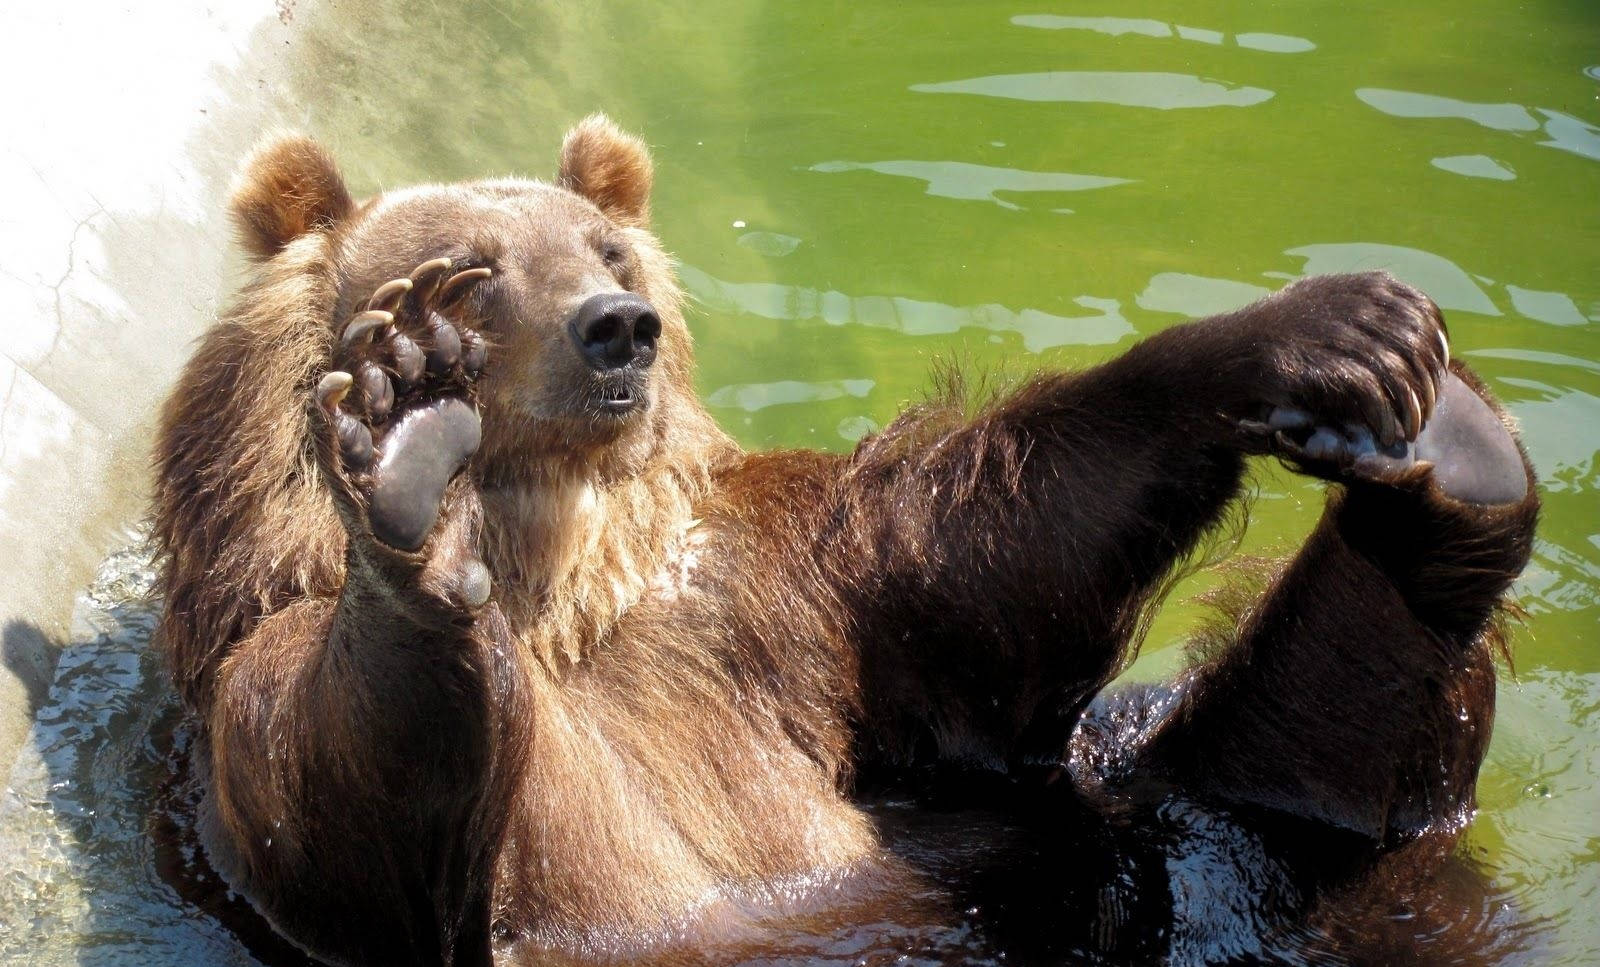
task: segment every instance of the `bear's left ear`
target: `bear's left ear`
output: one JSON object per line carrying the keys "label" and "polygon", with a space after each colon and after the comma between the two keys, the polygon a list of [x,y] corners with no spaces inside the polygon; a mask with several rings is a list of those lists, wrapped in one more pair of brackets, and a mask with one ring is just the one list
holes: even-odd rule
{"label": "bear's left ear", "polygon": [[602,114],[594,114],[579,122],[565,137],[561,152],[559,184],[591,201],[612,220],[633,227],[645,227],[649,220],[649,198],[653,181],[653,167],[647,147],[640,139],[624,132]]}

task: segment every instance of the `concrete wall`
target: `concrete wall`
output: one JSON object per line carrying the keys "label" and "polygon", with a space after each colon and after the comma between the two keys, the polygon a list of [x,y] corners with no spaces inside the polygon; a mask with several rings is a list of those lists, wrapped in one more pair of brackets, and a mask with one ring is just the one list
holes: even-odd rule
{"label": "concrete wall", "polygon": [[296,31],[305,1],[126,4],[89,0],[71,4],[13,4],[0,35],[0,88],[8,92],[0,160],[0,387],[0,646],[0,773],[8,767],[50,682],[75,598],[99,563],[142,515],[148,491],[148,449],[155,408],[199,331],[214,317],[229,285],[228,229],[220,206],[233,166],[265,127],[305,123],[274,96],[293,65],[305,66]]}

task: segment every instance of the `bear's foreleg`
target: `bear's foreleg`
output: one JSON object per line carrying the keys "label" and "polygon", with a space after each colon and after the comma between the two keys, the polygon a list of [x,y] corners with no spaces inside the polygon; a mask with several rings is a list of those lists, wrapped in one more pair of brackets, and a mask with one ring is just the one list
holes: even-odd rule
{"label": "bear's foreleg", "polygon": [[477,445],[479,430],[470,384],[486,360],[481,337],[446,316],[454,295],[487,273],[482,269],[451,275],[442,259],[382,287],[342,333],[336,366],[315,388],[319,459],[348,534],[345,581],[336,602],[308,598],[270,616],[233,648],[218,671],[207,731],[212,798],[206,836],[223,874],[289,937],[336,963],[487,964],[493,865],[525,737],[507,735],[519,723],[517,666],[503,648],[510,636],[491,598],[491,577],[474,550],[480,512],[476,487],[460,470]]}
{"label": "bear's foreleg", "polygon": [[1079,373],[1044,373],[967,418],[958,400],[916,408],[859,447],[843,479],[841,541],[858,565],[855,612],[866,616],[862,676],[868,710],[862,751],[888,760],[955,759],[990,768],[1056,762],[1082,707],[1115,673],[1172,566],[1218,521],[1237,492],[1246,453],[1301,455],[1300,444],[1320,427],[1361,427],[1376,449],[1391,450],[1415,438],[1435,406],[1449,351],[1440,314],[1426,296],[1382,273],[1307,278],[1249,307],[1163,330],[1110,361]]}

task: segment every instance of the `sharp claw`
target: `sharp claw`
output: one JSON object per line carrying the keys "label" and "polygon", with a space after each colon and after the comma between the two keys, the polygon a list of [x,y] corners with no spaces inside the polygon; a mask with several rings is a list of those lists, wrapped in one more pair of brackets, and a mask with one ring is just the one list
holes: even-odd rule
{"label": "sharp claw", "polygon": [[438,291],[437,300],[440,304],[444,304],[457,297],[469,286],[492,276],[492,270],[486,267],[479,267],[462,271],[449,278]]}
{"label": "sharp claw", "polygon": [[375,330],[393,324],[393,313],[382,310],[368,310],[356,315],[347,326],[341,338],[341,345],[349,346],[360,340],[364,339]]}
{"label": "sharp claw", "polygon": [[1438,340],[1441,353],[1442,362],[1441,364],[1443,369],[1448,370],[1450,359],[1450,351],[1448,338],[1442,328],[1434,330]]}
{"label": "sharp claw", "polygon": [[453,264],[451,258],[439,257],[425,262],[417,266],[409,276],[414,285],[412,292],[418,304],[425,304],[435,295],[444,276]]}
{"label": "sharp claw", "polygon": [[425,368],[426,360],[422,350],[408,337],[402,333],[396,333],[391,340],[395,371],[403,383],[404,388],[408,388],[419,380]]}
{"label": "sharp claw", "polygon": [[488,351],[487,343],[480,334],[472,330],[466,330],[461,333],[462,365],[469,374],[476,376],[486,364]]}
{"label": "sharp claw", "polygon": [[331,414],[335,412],[353,384],[353,376],[347,372],[335,370],[325,374],[319,382],[315,394],[318,404],[326,411]]}
{"label": "sharp claw", "polygon": [[429,324],[431,343],[427,356],[427,367],[431,373],[442,374],[448,372],[461,359],[462,347],[461,339],[455,328],[442,317],[435,313],[430,315]]}
{"label": "sharp claw", "polygon": [[1390,446],[1399,439],[1401,431],[1397,414],[1386,405],[1378,404],[1369,411],[1368,417],[1371,424],[1371,432],[1383,446]]}
{"label": "sharp claw", "polygon": [[377,309],[390,310],[397,308],[404,295],[411,290],[413,283],[409,278],[397,278],[386,283],[375,291],[369,300],[367,306],[369,310]]}
{"label": "sharp claw", "polygon": [[1422,405],[1422,420],[1425,424],[1431,417],[1434,411],[1436,402],[1436,392],[1432,378],[1424,378],[1420,384],[1423,392]]}
{"label": "sharp claw", "polygon": [[1406,387],[1408,410],[1406,415],[1407,419],[1405,426],[1405,439],[1409,441],[1415,440],[1422,427],[1424,417],[1421,405],[1415,392],[1410,387]]}
{"label": "sharp claw", "polygon": [[388,377],[375,363],[367,362],[360,369],[360,382],[369,417],[375,422],[381,422],[388,416],[394,401],[393,387]]}

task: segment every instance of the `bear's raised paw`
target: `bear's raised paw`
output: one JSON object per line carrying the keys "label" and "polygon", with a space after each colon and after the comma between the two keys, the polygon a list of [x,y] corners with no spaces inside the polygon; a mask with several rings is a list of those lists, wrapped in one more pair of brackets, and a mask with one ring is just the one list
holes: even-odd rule
{"label": "bear's raised paw", "polygon": [[436,522],[446,486],[479,446],[482,426],[472,399],[473,384],[487,361],[487,344],[482,335],[460,321],[467,291],[492,274],[489,268],[476,267],[453,272],[451,260],[442,258],[420,264],[410,275],[381,285],[342,331],[333,369],[320,380],[314,395],[332,433],[337,467],[360,498],[373,536],[386,545],[410,552],[421,548]]}

